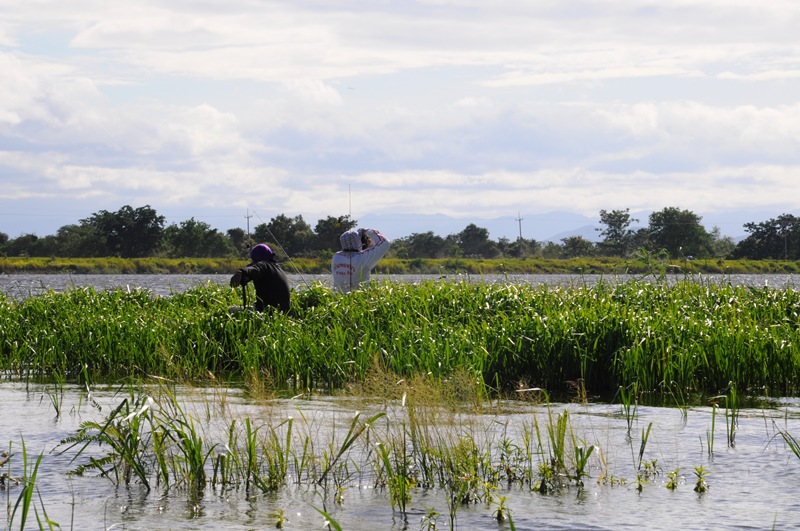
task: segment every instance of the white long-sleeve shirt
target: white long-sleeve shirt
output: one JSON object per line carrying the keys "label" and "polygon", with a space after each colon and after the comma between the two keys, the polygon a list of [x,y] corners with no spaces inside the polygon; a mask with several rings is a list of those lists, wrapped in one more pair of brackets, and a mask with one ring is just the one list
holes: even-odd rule
{"label": "white long-sleeve shirt", "polygon": [[334,254],[331,266],[334,290],[344,293],[348,293],[352,290],[369,284],[371,271],[389,249],[390,241],[378,231],[373,229],[364,229],[371,242],[371,246],[361,251],[339,251]]}

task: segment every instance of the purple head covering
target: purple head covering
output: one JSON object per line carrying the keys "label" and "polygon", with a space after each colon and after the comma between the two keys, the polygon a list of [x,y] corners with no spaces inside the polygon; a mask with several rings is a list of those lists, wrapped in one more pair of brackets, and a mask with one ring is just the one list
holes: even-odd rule
{"label": "purple head covering", "polygon": [[361,248],[361,239],[358,231],[352,230],[341,234],[340,239],[342,250],[347,251],[359,251]]}
{"label": "purple head covering", "polygon": [[251,259],[253,263],[264,261],[273,261],[275,258],[275,254],[268,245],[262,243],[255,246],[251,249],[250,254]]}

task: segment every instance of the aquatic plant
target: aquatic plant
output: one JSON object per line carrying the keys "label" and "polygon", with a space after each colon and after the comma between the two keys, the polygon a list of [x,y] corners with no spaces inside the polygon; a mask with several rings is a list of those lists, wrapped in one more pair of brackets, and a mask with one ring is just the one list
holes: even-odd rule
{"label": "aquatic plant", "polygon": [[441,514],[433,508],[427,508],[426,506],[424,515],[421,519],[421,527],[428,531],[436,531],[438,528],[438,519]]}
{"label": "aquatic plant", "polygon": [[[19,480],[23,487],[8,518],[7,526],[9,530],[16,522],[15,520],[19,512],[19,529],[24,530],[31,510],[33,509],[38,529],[51,529],[60,528],[59,524],[49,519],[44,502],[39,494],[39,505],[34,503],[34,493],[38,494],[37,477],[44,453],[40,453],[34,462],[30,461],[24,437],[21,441],[22,461],[22,474]],[[11,450],[9,450],[4,465],[10,460]]]}
{"label": "aquatic plant", "polygon": [[582,487],[583,483],[582,479],[588,475],[587,467],[589,459],[595,448],[594,445],[579,444],[574,432],[571,431],[572,444],[574,453],[574,472],[570,477],[575,481],[578,486]]}
{"label": "aquatic plant", "polygon": [[718,408],[717,404],[712,402],[711,407],[712,407],[711,418],[711,425],[710,429],[706,433],[707,447],[708,457],[713,459],[714,451],[715,427],[716,422],[717,408]]}
{"label": "aquatic plant", "polygon": [[725,414],[726,422],[727,442],[729,447],[731,448],[735,447],[735,436],[739,413],[739,399],[735,382],[730,382],[728,387],[729,391],[725,397],[726,409]]}
{"label": "aquatic plant", "polygon": [[680,480],[680,468],[677,468],[667,473],[667,479],[666,488],[671,491],[676,490],[679,484]]}
{"label": "aquatic plant", "polygon": [[642,465],[642,461],[652,428],[652,422],[650,422],[647,427],[647,428],[642,430],[638,455],[638,459],[636,465],[637,471],[641,469]]}
{"label": "aquatic plant", "polygon": [[[443,399],[456,391],[441,379],[418,376],[407,380],[392,380],[383,395],[338,400],[317,419],[303,414],[306,395],[292,399],[249,397],[232,405],[223,390],[198,393],[186,387],[183,400],[178,400],[173,383],[160,381],[143,387],[127,386],[114,399],[122,402],[110,410],[91,407],[87,413],[105,414],[104,420],[92,420],[94,427],[64,446],[80,443],[66,450],[79,453],[72,462],[86,474],[94,473],[111,480],[121,489],[147,485],[153,492],[144,496],[187,496],[191,503],[198,503],[200,493],[226,499],[238,491],[249,499],[280,500],[284,495],[273,495],[281,490],[301,492],[324,512],[332,529],[354,491],[359,498],[373,484],[375,496],[382,496],[408,527],[409,515],[422,513],[418,500],[439,500],[440,507],[429,510],[446,516],[420,520],[421,527],[435,528],[445,521],[454,529],[468,505],[472,516],[482,510],[504,526],[513,526],[509,501],[527,490],[550,496],[579,491],[593,472],[594,456],[601,462],[597,485],[602,487],[628,484],[624,478],[616,478],[608,472],[632,473],[631,490],[642,491],[662,473],[656,461],[646,457],[654,435],[653,425],[642,426],[640,442],[630,441],[632,458],[617,469],[607,464],[600,446],[592,444],[598,417],[581,415],[585,406],[572,404],[520,404],[503,401],[494,411],[486,404],[479,406],[470,398],[465,401]],[[614,413],[604,416],[621,438],[625,435],[626,422]],[[707,487],[708,470],[695,468],[694,486]],[[675,490],[681,481],[678,468],[667,475],[667,488]],[[129,436],[139,440],[126,446],[104,438]],[[270,524],[285,521],[274,507],[269,507]],[[140,467],[129,466],[122,454],[132,455]],[[272,402],[280,406],[280,418],[272,413]],[[253,415],[236,410],[240,405],[257,414]],[[298,410],[287,417],[286,408]],[[581,432],[588,425],[591,435]],[[145,475],[141,482],[136,469]]]}
{"label": "aquatic plant", "polygon": [[280,509],[268,515],[272,518],[276,519],[275,528],[279,529],[283,529],[288,521],[288,519],[285,514],[284,510]]}
{"label": "aquatic plant", "polygon": [[317,507],[311,506],[326,519],[323,525],[327,527],[336,531],[342,531],[342,526],[323,508],[321,509]]}
{"label": "aquatic plant", "polygon": [[694,474],[696,479],[694,489],[694,491],[700,494],[704,493],[708,490],[709,486],[706,480],[709,473],[702,465],[694,466]]}
{"label": "aquatic plant", "polygon": [[630,436],[633,422],[635,419],[638,406],[638,389],[637,382],[633,382],[628,386],[621,386],[618,393],[620,398],[622,413],[626,420],[628,429],[628,435]]}
{"label": "aquatic plant", "polygon": [[[377,475],[378,481],[387,485],[392,508],[398,507],[401,513],[405,513],[407,503],[411,501],[411,491],[415,485],[415,481],[412,476],[408,473],[410,464],[407,456],[404,451],[402,456],[398,456],[396,452],[390,453],[386,445],[379,443],[377,446],[381,466],[380,470],[382,473]],[[395,448],[404,449],[406,445],[395,445]]]}
{"label": "aquatic plant", "polygon": [[701,392],[712,394],[727,391],[730,420],[735,428],[735,395],[752,388],[789,395],[797,390],[800,372],[800,295],[792,289],[750,288],[710,283],[690,278],[676,283],[635,281],[559,287],[471,282],[377,283],[370,289],[338,297],[320,283],[295,292],[290,314],[229,313],[227,308],[240,302],[237,291],[214,285],[202,286],[168,297],[156,297],[144,290],[97,291],[87,287],[0,304],[0,369],[6,377],[47,378],[59,373],[68,381],[82,382],[151,375],[180,380],[205,381],[213,377],[266,383],[280,390],[338,389],[364,379],[376,364],[404,379],[418,373],[446,379],[460,370],[484,383],[485,396],[515,392],[521,384],[546,390],[553,396],[566,396],[565,382],[575,382],[578,399],[623,390],[623,412],[632,424],[639,400]]}
{"label": "aquatic plant", "polygon": [[792,435],[786,430],[777,428],[778,433],[781,435],[786,444],[796,457],[800,458],[800,441]]}

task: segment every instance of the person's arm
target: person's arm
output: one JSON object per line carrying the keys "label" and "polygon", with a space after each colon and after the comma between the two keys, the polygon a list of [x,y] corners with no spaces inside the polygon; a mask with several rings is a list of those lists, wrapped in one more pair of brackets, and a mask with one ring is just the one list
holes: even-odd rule
{"label": "person's arm", "polygon": [[375,267],[382,257],[388,252],[390,245],[390,240],[378,231],[374,229],[365,228],[364,231],[370,239],[371,243],[370,247],[359,253],[362,258],[362,268],[369,270]]}
{"label": "person's arm", "polygon": [[238,287],[239,285],[246,284],[252,280],[258,280],[262,275],[262,270],[256,265],[249,265],[236,272],[231,279],[230,283],[231,287]]}
{"label": "person's arm", "polygon": [[370,241],[370,246],[366,249],[371,249],[378,246],[383,245],[388,249],[388,246],[390,242],[383,234],[378,231],[374,229],[368,228],[363,229]]}
{"label": "person's arm", "polygon": [[231,288],[236,288],[243,284],[246,284],[248,280],[244,274],[244,270],[240,269],[231,277],[230,284]]}

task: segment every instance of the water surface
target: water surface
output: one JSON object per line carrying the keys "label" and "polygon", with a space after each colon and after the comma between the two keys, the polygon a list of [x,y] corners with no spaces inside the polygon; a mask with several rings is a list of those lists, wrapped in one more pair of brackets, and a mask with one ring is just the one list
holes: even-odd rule
{"label": "water surface", "polygon": [[[93,287],[99,290],[114,289],[147,289],[160,296],[165,296],[207,283],[227,286],[231,275],[213,274],[128,274],[124,275],[104,274],[0,274],[0,291],[15,299],[21,299],[39,294],[51,289],[60,292],[79,287]],[[438,275],[373,275],[373,282],[385,282],[462,281],[492,283],[514,283],[557,286],[584,285],[593,285],[601,281],[622,282],[634,279],[653,281],[653,277],[637,275],[578,275],[570,274],[468,275],[460,274]],[[784,287],[790,286],[796,289],[800,284],[800,277],[787,274],[749,274],[745,275],[699,275],[688,277],[681,275],[669,275],[665,278],[669,283],[691,278],[698,281],[716,283],[730,283],[737,285]],[[290,283],[294,289],[303,289],[318,283],[331,287],[330,274],[310,275],[289,274]]]}
{"label": "water surface", "polygon": [[[789,450],[776,429],[781,428],[800,436],[800,402],[796,398],[766,401],[761,408],[741,410],[734,446],[729,448],[723,412],[716,412],[714,454],[707,450],[713,415],[710,407],[676,408],[639,407],[630,438],[619,404],[552,404],[553,413],[570,409],[571,431],[582,444],[596,445],[583,488],[571,487],[546,496],[518,486],[494,492],[506,498],[517,529],[800,529],[800,502],[796,494],[800,471],[800,459]],[[93,388],[92,397],[103,410],[91,406],[85,389],[69,386],[63,387],[63,415],[57,419],[50,397],[56,387],[5,381],[0,382],[0,434],[16,455],[10,475],[20,474],[20,442],[24,438],[29,455],[44,454],[37,483],[47,514],[64,529],[201,529],[206,528],[249,529],[274,527],[276,511],[283,511],[288,518],[287,529],[321,529],[324,521],[315,508],[326,507],[344,529],[421,529],[421,521],[431,508],[439,512],[438,529],[447,529],[447,498],[440,489],[414,489],[406,516],[392,510],[386,490],[375,487],[371,468],[365,465],[344,487],[341,505],[311,487],[291,484],[273,494],[249,493],[240,488],[221,491],[210,487],[194,500],[178,489],[165,493],[156,488],[149,492],[137,486],[116,487],[105,477],[68,477],[71,454],[59,455],[59,441],[73,433],[83,420],[100,420],[127,395],[114,388]],[[250,400],[238,389],[214,388],[178,388],[177,393],[210,442],[222,443],[230,418],[250,418],[257,427],[291,416],[298,420],[297,431],[315,434],[323,446],[336,430],[341,438],[356,411],[388,413],[375,429],[376,440],[385,425],[407,421],[401,403],[320,397],[297,399]],[[548,418],[547,406],[511,401],[483,415],[463,415],[443,429],[522,444],[523,429],[535,416],[544,428]],[[509,529],[491,518],[496,506],[479,503],[459,508],[456,516],[458,529]],[[635,484],[637,459],[644,428],[653,423],[643,460],[656,460],[661,472],[638,492]],[[705,467],[710,490],[702,494],[694,492],[694,466]],[[678,469],[681,480],[673,492],[666,488],[668,473]],[[2,494],[14,503],[21,489],[13,486]],[[362,458],[354,453],[353,463]]]}

